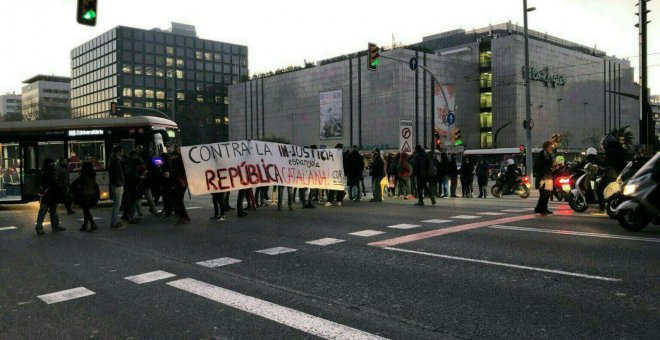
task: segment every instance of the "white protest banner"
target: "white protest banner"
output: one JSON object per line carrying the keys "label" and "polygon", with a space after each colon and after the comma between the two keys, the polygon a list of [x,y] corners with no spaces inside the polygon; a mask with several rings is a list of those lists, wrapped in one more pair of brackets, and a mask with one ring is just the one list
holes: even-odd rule
{"label": "white protest banner", "polygon": [[336,149],[314,150],[297,146],[253,140],[248,140],[180,147],[190,191],[194,195],[199,195],[265,186],[280,185],[298,188],[314,188],[336,190],[344,190],[343,161],[341,151]]}

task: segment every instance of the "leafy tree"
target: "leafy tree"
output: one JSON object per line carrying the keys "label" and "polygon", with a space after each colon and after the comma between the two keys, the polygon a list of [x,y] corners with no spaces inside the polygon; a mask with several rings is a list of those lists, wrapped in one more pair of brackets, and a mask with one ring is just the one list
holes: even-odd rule
{"label": "leafy tree", "polygon": [[630,126],[625,126],[621,128],[615,128],[609,131],[609,134],[615,137],[619,141],[623,140],[623,144],[626,145],[632,145],[632,142],[634,138],[633,134],[630,128]]}

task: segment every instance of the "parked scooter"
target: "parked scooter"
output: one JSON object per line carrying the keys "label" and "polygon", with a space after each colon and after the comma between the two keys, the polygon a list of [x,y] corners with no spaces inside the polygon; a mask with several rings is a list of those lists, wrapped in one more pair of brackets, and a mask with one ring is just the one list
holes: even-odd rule
{"label": "parked scooter", "polygon": [[650,158],[636,154],[633,158],[620,173],[616,180],[607,186],[604,191],[604,197],[606,197],[606,207],[608,216],[612,218],[616,218],[616,210],[620,204],[625,201],[625,197],[623,194],[623,190],[627,182]]}
{"label": "parked scooter", "polygon": [[660,208],[659,204],[660,198],[659,188],[660,176],[660,151],[653,158],[644,164],[628,181],[624,187],[623,194],[627,200],[619,205],[616,211],[617,217],[621,226],[627,230],[634,231],[639,231],[646,227],[649,223],[660,224]]}
{"label": "parked scooter", "polygon": [[598,165],[591,163],[587,163],[583,169],[584,173],[578,177],[575,183],[575,186],[569,194],[568,199],[569,206],[576,212],[583,212],[587,210],[590,204],[597,204],[598,202],[596,194],[596,189],[601,180],[598,176],[600,169]]}
{"label": "parked scooter", "polygon": [[523,176],[519,176],[511,186],[506,180],[505,174],[501,173],[498,177],[495,184],[491,187],[491,192],[493,196],[498,198],[504,195],[510,195],[515,194],[521,196],[519,197],[525,199],[530,196],[530,192],[531,185],[529,181],[529,177],[525,175]]}

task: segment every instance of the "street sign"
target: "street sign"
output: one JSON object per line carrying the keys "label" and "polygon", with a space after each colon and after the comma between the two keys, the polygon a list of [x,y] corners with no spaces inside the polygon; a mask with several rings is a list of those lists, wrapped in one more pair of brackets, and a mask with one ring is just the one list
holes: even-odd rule
{"label": "street sign", "polygon": [[400,140],[399,147],[400,152],[409,154],[412,153],[412,129],[413,123],[412,119],[400,119],[400,132],[399,136]]}
{"label": "street sign", "polygon": [[448,125],[453,125],[455,122],[456,118],[455,114],[451,111],[450,110],[446,117]]}
{"label": "street sign", "polygon": [[418,61],[417,58],[413,57],[412,57],[409,62],[409,65],[412,71],[416,70],[418,65]]}
{"label": "street sign", "polygon": [[530,130],[534,128],[534,120],[532,119],[531,118],[528,125],[527,120],[525,120],[523,121],[523,125],[524,129],[528,129],[529,128]]}

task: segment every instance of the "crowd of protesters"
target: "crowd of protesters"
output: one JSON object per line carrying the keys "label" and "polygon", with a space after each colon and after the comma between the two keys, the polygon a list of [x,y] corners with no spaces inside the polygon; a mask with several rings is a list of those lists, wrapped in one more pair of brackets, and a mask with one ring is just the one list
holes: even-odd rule
{"label": "crowd of protesters", "polygon": [[[163,220],[173,220],[177,225],[191,222],[183,201],[189,186],[179,148],[153,157],[139,145],[127,154],[121,146],[114,146],[108,165],[109,186],[112,203],[110,229],[123,229],[130,224],[139,224],[144,217],[142,210],[143,200],[148,204],[150,214]],[[423,206],[426,198],[435,206],[437,198],[457,197],[456,192],[459,176],[463,190],[462,197],[473,198],[472,184],[476,175],[479,186],[479,197],[486,198],[489,164],[481,159],[475,166],[466,156],[459,170],[455,155],[431,151],[427,152],[418,144],[413,153],[388,154],[384,159],[379,149],[373,150],[368,164],[369,174],[372,180],[373,202],[382,202],[384,197],[397,197],[404,200],[418,199],[416,205]],[[315,202],[327,206],[341,206],[345,198],[359,203],[365,195],[365,158],[354,145],[346,151],[341,143],[334,147],[341,151],[348,191],[270,186],[238,190],[236,194],[235,208],[230,206],[232,192],[211,194],[211,201],[215,210],[210,220],[224,221],[227,211],[236,210],[237,217],[244,217],[259,207],[275,205],[280,212],[286,202],[289,211],[293,211],[297,200],[303,209],[316,209]],[[65,204],[68,214],[74,214],[70,204],[75,202],[83,211],[83,223],[79,231],[94,232],[98,228],[90,212],[98,203],[100,194],[94,165],[87,160],[80,165],[80,176],[70,184],[67,159],[60,160],[58,165],[53,159],[45,159],[42,168],[41,188],[42,192],[41,203],[35,228],[39,236],[43,234],[43,223],[46,213],[50,213],[53,233],[64,230],[59,224],[57,213],[57,204]],[[158,200],[162,201],[162,211],[157,209]],[[313,150],[317,145],[309,145]]]}

